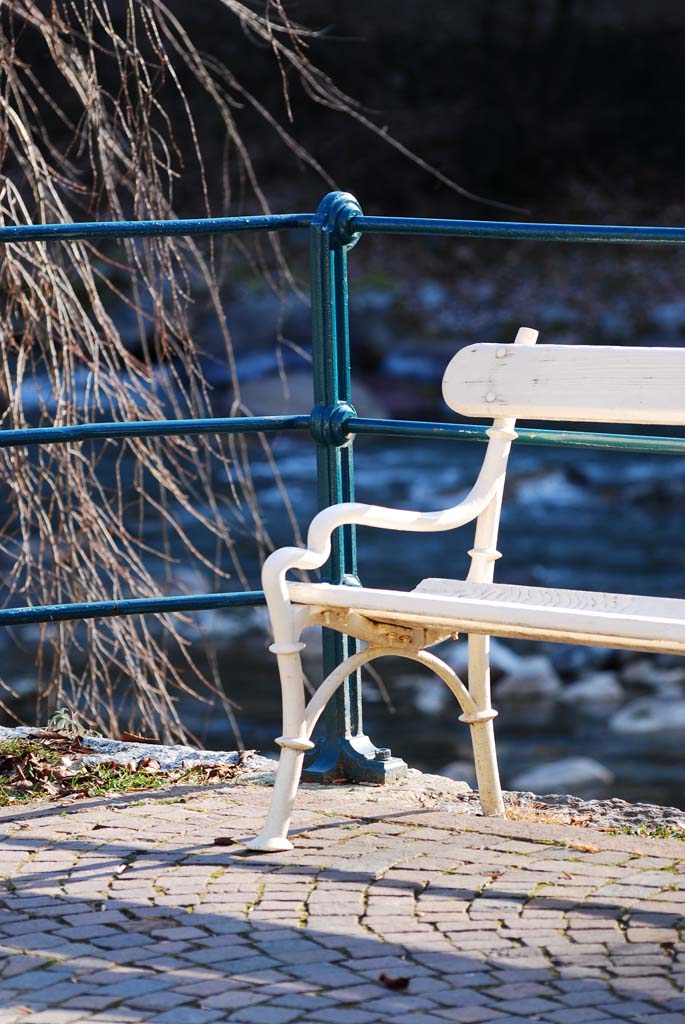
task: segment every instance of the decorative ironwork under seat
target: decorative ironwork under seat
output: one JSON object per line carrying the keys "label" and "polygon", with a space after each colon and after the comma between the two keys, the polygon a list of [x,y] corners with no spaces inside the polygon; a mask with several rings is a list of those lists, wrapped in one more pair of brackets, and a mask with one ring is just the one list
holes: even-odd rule
{"label": "decorative ironwork under seat", "polygon": [[[366,662],[387,655],[403,656],[430,667],[448,685],[462,708],[460,720],[470,725],[481,805],[485,815],[504,814],[496,755],[490,694],[489,639],[491,635],[685,654],[685,601],[642,596],[493,584],[494,562],[501,556],[496,547],[505,474],[517,417],[539,420],[685,425],[685,349],[535,345],[538,332],[521,327],[513,345],[472,345],[461,350],[450,362],[442,382],[446,403],[465,416],[494,416],[482,468],[468,497],[452,508],[426,513],[348,502],[325,508],[311,522],[305,550],[292,547],[276,550],[265,562],[262,576],[274,637],[270,650],[277,656],[283,696],[283,735],[276,741],[282,749],[270,811],[260,835],[245,845],[255,850],[289,850],[287,832],[306,750],[312,749],[311,734],[327,703],[344,680]],[[290,583],[286,578],[287,571],[319,569],[330,555],[332,534],[342,525],[353,524],[413,532],[447,531],[477,521],[467,580],[426,579],[411,592],[319,583]],[[300,635],[308,625],[321,625],[358,638],[365,646],[338,665],[305,704]],[[468,634],[468,686],[428,648],[461,632]]]}

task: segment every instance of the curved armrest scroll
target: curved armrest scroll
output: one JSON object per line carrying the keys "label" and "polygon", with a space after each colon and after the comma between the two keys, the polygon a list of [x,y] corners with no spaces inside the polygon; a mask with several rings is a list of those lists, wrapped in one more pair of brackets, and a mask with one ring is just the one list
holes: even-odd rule
{"label": "curved armrest scroll", "polygon": [[324,509],[315,516],[308,531],[307,548],[288,547],[279,549],[271,554],[264,563],[262,574],[263,587],[271,615],[276,642],[290,642],[291,619],[288,613],[289,600],[285,578],[290,569],[313,570],[321,567],[330,555],[332,533],[341,526],[355,524],[387,529],[414,532],[429,532],[444,531],[460,527],[476,518],[496,495],[501,484],[512,436],[501,439],[499,445],[490,443],[477,481],[465,499],[454,507],[428,513],[396,509],[354,502],[337,504]]}

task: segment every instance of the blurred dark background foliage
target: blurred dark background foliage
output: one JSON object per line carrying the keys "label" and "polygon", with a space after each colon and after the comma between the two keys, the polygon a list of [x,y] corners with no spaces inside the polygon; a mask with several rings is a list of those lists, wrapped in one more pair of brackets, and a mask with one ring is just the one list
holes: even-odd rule
{"label": "blurred dark background foliage", "polygon": [[[681,200],[680,170],[685,152],[685,120],[682,115],[682,98],[685,93],[685,63],[682,58],[685,5],[669,0],[646,4],[632,0],[534,0],[507,5],[493,0],[377,0],[373,3],[330,4],[322,0],[299,0],[288,7],[299,22],[324,30],[311,44],[312,56],[341,89],[363,102],[379,123],[428,162],[472,191],[533,208],[536,216],[543,209],[574,214],[585,191],[647,204],[657,214],[664,203]],[[332,121],[321,109],[300,110],[295,103],[299,139],[352,191],[357,191],[369,208],[428,215],[450,206],[463,215],[488,217],[494,214],[446,195],[446,188],[406,161],[389,160],[385,144],[352,125]],[[270,177],[279,178],[278,163],[268,167]],[[273,82],[272,102],[278,106],[278,83]]]}
{"label": "blurred dark background foliage", "polygon": [[[332,3],[321,0],[287,0],[287,16],[314,33],[304,41],[307,55],[340,89],[360,103],[359,113],[382,128],[376,137],[341,111],[332,92],[329,106],[308,102],[306,85],[289,66],[278,65],[268,44],[235,29],[221,32],[220,5],[175,0],[170,9],[199,49],[229,70],[246,94],[234,93],[233,116],[274,209],[310,208],[323,189],[317,172],[285,151],[277,133],[265,130],[265,112],[309,151],[339,185],[360,195],[368,211],[493,217],[499,214],[458,196],[416,164],[392,155],[382,130],[469,191],[528,208],[536,217],[553,210],[558,218],[580,216],[593,195],[595,219],[601,218],[604,196],[616,215],[615,199],[650,211],[655,220],[665,205],[679,202],[685,137],[682,100],[685,89],[685,66],[682,55],[685,6],[672,0],[658,0],[648,5],[632,0],[531,0],[509,5],[490,0],[415,0]],[[181,66],[177,70],[192,107],[208,166],[220,166],[227,134],[213,104],[203,101],[201,87]],[[203,207],[190,139],[177,139],[188,166],[175,185],[175,206],[191,215]],[[41,40],[28,31],[18,49],[35,63],[48,97],[64,92],[58,73],[41,54]],[[166,80],[163,106],[172,119],[186,120],[172,82]],[[112,22],[127,18],[128,0],[109,3]],[[253,1],[247,5],[262,15],[271,5]],[[219,173],[208,187],[218,195],[223,186]],[[240,205],[241,185],[236,181],[232,199]],[[259,99],[261,111],[245,97],[248,92]],[[48,101],[42,116],[51,118]],[[247,207],[255,200],[245,192]]]}

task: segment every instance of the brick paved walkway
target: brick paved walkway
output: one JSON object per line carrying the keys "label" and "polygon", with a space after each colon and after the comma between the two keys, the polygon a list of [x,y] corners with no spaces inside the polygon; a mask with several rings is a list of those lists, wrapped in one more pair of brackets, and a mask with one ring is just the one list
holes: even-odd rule
{"label": "brick paved walkway", "polygon": [[[645,840],[569,827],[483,819],[434,809],[430,800],[397,801],[392,792],[364,787],[302,790],[296,820],[297,848],[289,854],[243,856],[239,847],[214,847],[213,837],[249,835],[263,815],[269,795],[268,787],[245,784],[138,798],[128,797],[1,812],[0,903],[0,1023],[205,1024],[212,1022],[355,1024],[386,1020],[401,1024],[553,1022],[557,1024],[614,1024],[618,1021],[685,1023],[685,946],[681,932],[685,910],[685,845],[671,840]],[[381,979],[409,979],[404,988],[390,987]]]}

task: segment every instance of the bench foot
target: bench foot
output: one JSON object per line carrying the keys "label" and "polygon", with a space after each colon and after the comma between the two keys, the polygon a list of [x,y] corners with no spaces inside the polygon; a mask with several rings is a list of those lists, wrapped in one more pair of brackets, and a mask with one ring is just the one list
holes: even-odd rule
{"label": "bench foot", "polygon": [[265,852],[280,852],[292,849],[293,845],[287,838],[290,821],[301,774],[304,755],[304,750],[282,745],[281,752],[270,807],[262,830],[258,836],[244,844],[247,849]]}
{"label": "bench foot", "polygon": [[247,841],[243,844],[246,849],[257,852],[286,852],[293,849],[293,845],[289,840],[278,837],[264,838],[261,835],[251,840]]}

